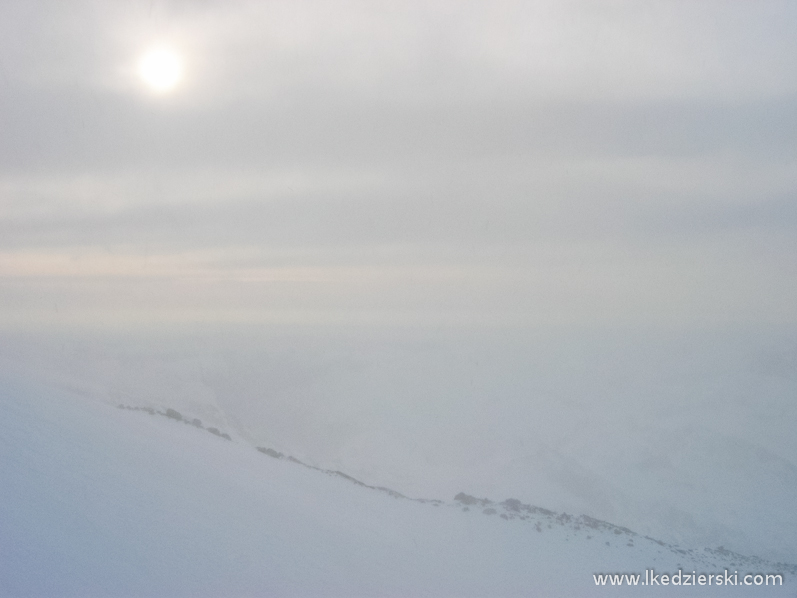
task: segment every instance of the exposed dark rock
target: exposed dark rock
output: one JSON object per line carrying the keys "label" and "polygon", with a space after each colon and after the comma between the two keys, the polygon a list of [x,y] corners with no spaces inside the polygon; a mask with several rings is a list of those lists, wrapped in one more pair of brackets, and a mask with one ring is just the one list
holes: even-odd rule
{"label": "exposed dark rock", "polygon": [[460,491],[453,499],[465,505],[474,505],[478,504],[484,506],[492,504],[488,499],[479,499],[461,492]]}
{"label": "exposed dark rock", "polygon": [[513,498],[510,498],[505,500],[502,504],[504,505],[506,509],[511,511],[518,512],[524,507],[526,506],[518,500]]}
{"label": "exposed dark rock", "polygon": [[273,458],[280,459],[284,457],[284,454],[273,449],[264,447],[257,447],[257,450]]}
{"label": "exposed dark rock", "polygon": [[361,486],[367,486],[364,483],[340,471],[335,470],[328,473],[339,476],[351,482]]}
{"label": "exposed dark rock", "polygon": [[208,427],[207,431],[213,434],[231,441],[231,437],[228,434],[220,432],[217,428],[213,427]]}

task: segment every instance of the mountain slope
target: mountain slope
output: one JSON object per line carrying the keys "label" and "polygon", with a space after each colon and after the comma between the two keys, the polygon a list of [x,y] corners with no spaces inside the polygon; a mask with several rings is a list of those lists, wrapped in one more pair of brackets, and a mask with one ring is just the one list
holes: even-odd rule
{"label": "mountain slope", "polygon": [[[510,501],[495,506],[463,494],[448,503],[413,501],[361,486],[342,475],[331,475],[266,455],[236,438],[231,441],[169,418],[122,410],[26,383],[6,381],[0,394],[0,592],[5,596],[594,596],[618,593],[620,588],[596,587],[592,574],[603,573],[673,573],[679,570],[716,573],[726,568],[744,573],[785,573],[785,586],[766,589],[766,595],[794,595],[793,573],[766,563],[744,562],[731,553],[698,551],[690,553],[588,518],[570,518]],[[761,587],[636,587],[633,595],[741,595],[761,595]]]}

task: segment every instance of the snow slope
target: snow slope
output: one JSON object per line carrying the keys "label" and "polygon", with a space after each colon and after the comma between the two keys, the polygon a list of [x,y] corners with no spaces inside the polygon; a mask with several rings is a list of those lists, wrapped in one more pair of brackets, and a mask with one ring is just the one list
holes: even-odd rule
{"label": "snow slope", "polygon": [[[783,565],[742,560],[730,553],[670,547],[601,522],[551,513],[517,503],[485,504],[465,495],[439,503],[410,500],[353,483],[349,479],[261,453],[238,437],[228,440],[171,418],[120,409],[17,379],[3,381],[0,390],[0,592],[5,596],[603,596],[616,595],[793,596],[797,590],[792,578],[797,572]],[[683,571],[713,574],[727,568],[743,573],[784,573],[784,587],[595,587],[594,573],[641,573],[653,567],[657,574]]]}
{"label": "snow slope", "polygon": [[396,488],[409,495],[451,497],[463,490],[477,496],[508,497],[613,522],[673,544],[720,547],[777,561],[797,562],[797,440],[793,423],[797,418],[797,328],[765,333],[694,331],[666,335],[604,331],[580,334],[563,331],[471,334],[381,330],[347,332],[336,329],[237,330],[225,328],[204,333],[170,330],[164,332],[0,334],[0,372],[16,372],[98,401],[163,409],[170,407],[254,445],[269,446],[323,468],[338,469],[374,485]]}

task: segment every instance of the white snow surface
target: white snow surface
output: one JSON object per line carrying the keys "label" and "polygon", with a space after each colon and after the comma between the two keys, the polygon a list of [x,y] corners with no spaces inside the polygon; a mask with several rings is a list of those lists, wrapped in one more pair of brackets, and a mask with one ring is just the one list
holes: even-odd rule
{"label": "white snow surface", "polygon": [[[186,423],[140,411],[125,410],[29,381],[6,378],[0,389],[0,596],[231,596],[693,596],[795,596],[794,571],[765,561],[745,560],[731,553],[666,546],[627,530],[585,519],[498,504],[467,506],[449,496],[439,504],[400,498],[323,471],[263,454],[238,435],[229,441]],[[593,573],[674,573],[678,572],[717,573],[727,569],[744,573],[784,573],[784,587],[595,587]]]}
{"label": "white snow surface", "polygon": [[340,470],[373,485],[394,488],[410,496],[451,497],[463,490],[475,496],[506,497],[612,522],[673,544],[726,548],[776,561],[797,562],[797,437],[793,430],[797,412],[797,328],[765,332],[723,331],[516,331],[447,331],[309,329],[176,331],[121,333],[0,334],[0,372],[13,372],[100,402],[179,411],[251,445],[268,446],[322,468]]}

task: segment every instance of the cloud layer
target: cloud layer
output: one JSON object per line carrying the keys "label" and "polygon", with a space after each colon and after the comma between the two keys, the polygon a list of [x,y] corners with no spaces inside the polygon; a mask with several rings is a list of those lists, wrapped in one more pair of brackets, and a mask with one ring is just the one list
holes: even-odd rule
{"label": "cloud layer", "polygon": [[[797,13],[791,3],[571,2],[432,3],[280,2],[5,3],[2,7],[0,125],[0,272],[6,292],[0,299],[3,325],[33,325],[39,318],[81,320],[80,305],[110,321],[125,314],[144,320],[178,318],[196,312],[207,318],[279,319],[279,313],[323,313],[333,319],[368,312],[388,320],[449,318],[507,322],[794,322],[797,148],[797,44],[791,34]],[[136,77],[135,61],[154,43],[167,43],[182,52],[186,68],[185,83],[170,95],[151,95]],[[128,288],[142,289],[142,299],[131,303]]]}

